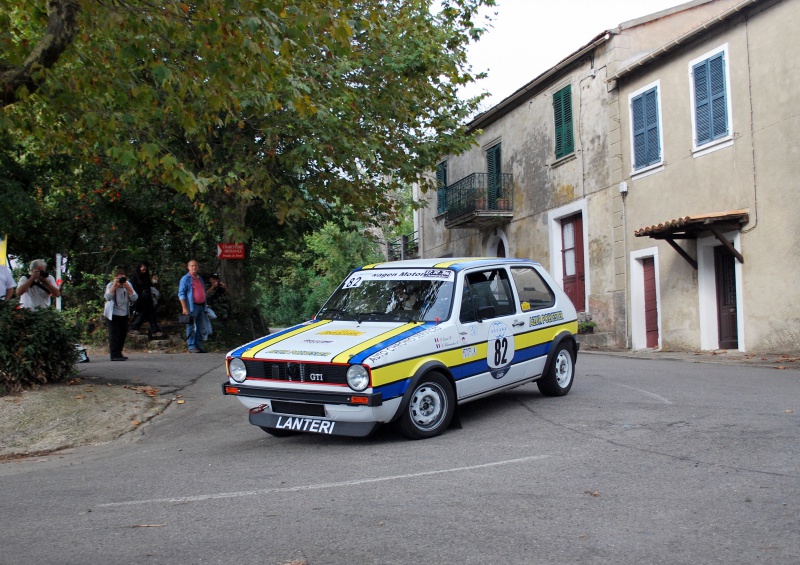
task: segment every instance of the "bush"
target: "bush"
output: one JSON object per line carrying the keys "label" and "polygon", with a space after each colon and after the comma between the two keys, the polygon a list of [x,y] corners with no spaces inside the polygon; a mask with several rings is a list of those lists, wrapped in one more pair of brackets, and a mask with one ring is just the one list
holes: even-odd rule
{"label": "bush", "polygon": [[64,382],[76,373],[74,365],[77,359],[75,330],[66,323],[61,313],[53,309],[45,309],[31,310],[18,308],[18,300],[0,301],[0,394],[5,394],[40,384]]}

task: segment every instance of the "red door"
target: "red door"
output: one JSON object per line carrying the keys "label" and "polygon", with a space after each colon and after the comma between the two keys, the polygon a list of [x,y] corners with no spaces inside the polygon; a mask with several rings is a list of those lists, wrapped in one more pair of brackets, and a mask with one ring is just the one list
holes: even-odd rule
{"label": "red door", "polygon": [[585,312],[585,280],[582,229],[582,217],[580,213],[562,220],[562,257],[564,278],[563,279],[563,288],[578,312]]}
{"label": "red door", "polygon": [[656,293],[654,258],[651,257],[643,259],[644,294],[645,316],[646,342],[646,347],[651,348],[657,348],[659,339],[658,320],[658,313]]}
{"label": "red door", "polygon": [[718,319],[719,343],[719,349],[738,349],[738,330],[734,256],[723,246],[714,247]]}

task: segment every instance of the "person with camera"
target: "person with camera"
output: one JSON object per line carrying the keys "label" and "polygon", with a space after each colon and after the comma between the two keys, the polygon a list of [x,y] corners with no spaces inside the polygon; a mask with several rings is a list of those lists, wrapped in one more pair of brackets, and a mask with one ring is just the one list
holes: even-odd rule
{"label": "person with camera", "polygon": [[128,331],[128,321],[132,304],[137,300],[138,296],[132,285],[128,281],[123,268],[119,267],[115,269],[114,280],[106,285],[104,297],[106,301],[104,309],[104,316],[107,320],[107,324],[109,332],[109,349],[111,361],[124,361],[128,359],[122,352]]}
{"label": "person with camera", "polygon": [[29,271],[31,275],[21,277],[16,291],[22,307],[30,309],[47,308],[51,306],[51,297],[60,297],[60,290],[56,283],[55,279],[47,273],[47,267],[46,262],[42,259],[36,259],[30,263]]}

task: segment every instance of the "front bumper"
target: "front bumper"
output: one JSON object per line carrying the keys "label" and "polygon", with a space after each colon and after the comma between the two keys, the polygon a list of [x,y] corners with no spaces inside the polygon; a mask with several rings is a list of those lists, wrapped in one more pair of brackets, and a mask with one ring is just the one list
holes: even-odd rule
{"label": "front bumper", "polygon": [[243,397],[258,398],[319,404],[379,407],[383,405],[382,393],[363,393],[345,392],[341,393],[335,392],[304,391],[282,390],[270,388],[248,386],[227,382],[223,382],[222,387],[223,394]]}

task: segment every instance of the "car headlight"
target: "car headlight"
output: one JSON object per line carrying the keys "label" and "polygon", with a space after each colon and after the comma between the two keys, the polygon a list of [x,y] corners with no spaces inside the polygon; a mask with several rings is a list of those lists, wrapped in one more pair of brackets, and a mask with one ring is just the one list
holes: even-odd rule
{"label": "car headlight", "polygon": [[347,380],[348,384],[352,389],[360,392],[368,388],[370,379],[369,378],[369,373],[365,367],[361,365],[351,365],[347,371]]}
{"label": "car headlight", "polygon": [[229,363],[228,367],[230,376],[232,377],[235,382],[241,383],[245,381],[247,376],[247,370],[245,364],[242,360],[238,358],[233,358]]}

